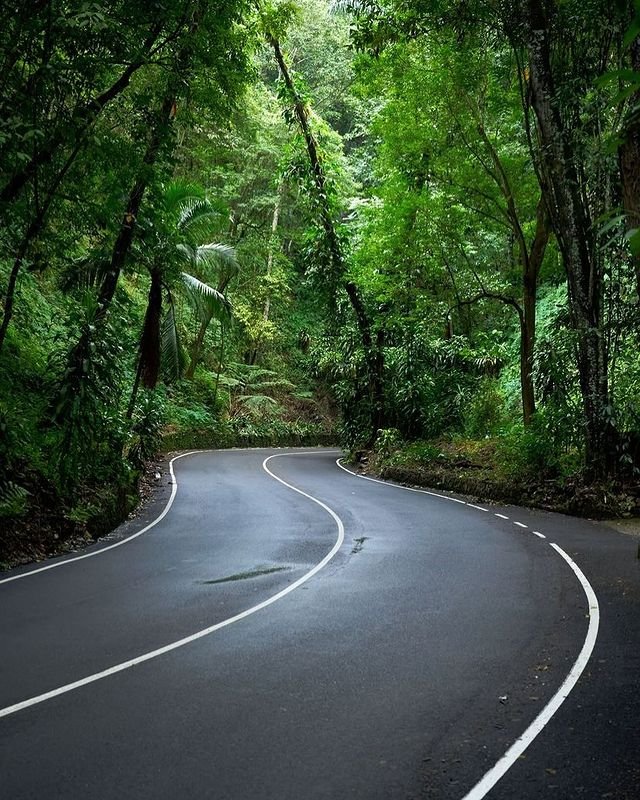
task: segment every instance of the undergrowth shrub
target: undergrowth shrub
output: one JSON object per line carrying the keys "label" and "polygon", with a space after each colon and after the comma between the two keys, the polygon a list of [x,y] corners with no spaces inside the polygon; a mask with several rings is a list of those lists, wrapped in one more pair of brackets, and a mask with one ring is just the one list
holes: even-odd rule
{"label": "undergrowth shrub", "polygon": [[496,380],[492,378],[485,378],[480,381],[477,391],[470,398],[464,417],[464,433],[470,438],[482,438],[494,435],[499,429],[504,417],[504,399],[498,387]]}
{"label": "undergrowth shrub", "polygon": [[578,472],[582,464],[580,449],[567,441],[566,432],[559,432],[557,423],[552,414],[539,410],[527,428],[518,423],[502,433],[496,443],[496,460],[498,468],[506,475],[513,478],[565,478]]}

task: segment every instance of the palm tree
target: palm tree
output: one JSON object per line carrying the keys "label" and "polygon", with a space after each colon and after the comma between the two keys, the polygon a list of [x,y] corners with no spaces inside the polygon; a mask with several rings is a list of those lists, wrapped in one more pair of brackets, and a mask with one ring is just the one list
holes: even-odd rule
{"label": "palm tree", "polygon": [[[168,380],[177,379],[182,375],[186,361],[177,326],[175,300],[175,288],[182,288],[200,323],[197,335],[192,345],[187,377],[192,378],[203,347],[204,337],[211,322],[216,319],[223,329],[231,321],[231,306],[224,293],[229,282],[239,271],[234,248],[218,243],[198,244],[210,230],[211,223],[219,218],[220,211],[206,197],[200,187],[175,181],[165,189],[162,206],[162,216],[169,219],[173,234],[180,240],[168,253],[176,255],[176,263],[186,268],[177,272],[169,268],[166,246],[160,246],[150,268],[151,283],[139,347],[136,375],[127,414],[128,418],[132,416],[140,384],[151,391],[157,385],[162,367]],[[202,278],[217,279],[217,289]],[[162,315],[163,299],[166,304],[167,311]]]}

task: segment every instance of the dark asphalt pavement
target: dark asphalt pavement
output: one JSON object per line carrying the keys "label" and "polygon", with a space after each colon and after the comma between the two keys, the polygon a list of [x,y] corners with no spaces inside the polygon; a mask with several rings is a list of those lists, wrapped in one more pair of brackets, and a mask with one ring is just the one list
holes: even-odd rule
{"label": "dark asphalt pavement", "polygon": [[[583,570],[601,602],[601,628],[591,661],[571,695],[533,744],[487,796],[492,800],[527,800],[540,797],[639,800],[640,588],[636,541],[590,522],[528,510],[491,507],[487,514],[463,504],[362,480],[337,468],[335,452],[251,450],[193,454],[174,462],[179,489],[169,514],[147,533],[103,554],[0,585],[0,710],[184,638],[263,602],[301,578],[330,552],[338,536],[337,524],[323,508],[275,481],[261,468],[265,456],[278,452],[268,467],[281,478],[329,505],[344,523],[346,541],[322,571],[268,607],[171,652],[0,719],[0,799],[211,798],[217,800],[413,799],[461,800],[534,719],[562,683],[582,648],[589,622],[586,596],[574,573],[548,542],[558,542]],[[169,497],[166,484],[142,519],[118,529],[108,543],[130,534],[160,513]]]}

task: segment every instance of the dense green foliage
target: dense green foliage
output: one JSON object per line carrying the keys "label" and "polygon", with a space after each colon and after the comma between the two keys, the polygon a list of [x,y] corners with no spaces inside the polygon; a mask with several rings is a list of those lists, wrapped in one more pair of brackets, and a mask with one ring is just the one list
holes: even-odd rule
{"label": "dense green foliage", "polygon": [[491,456],[526,473],[561,478],[582,471],[594,478],[633,478],[640,453],[638,302],[640,283],[640,27],[634,2],[405,2],[401,0],[258,2],[193,0],[119,3],[54,0],[25,4],[2,3],[0,122],[0,518],[21,525],[50,522],[64,532],[123,514],[145,462],[161,448],[329,442],[336,431],[347,448],[375,447],[386,454],[423,440],[497,441]]}

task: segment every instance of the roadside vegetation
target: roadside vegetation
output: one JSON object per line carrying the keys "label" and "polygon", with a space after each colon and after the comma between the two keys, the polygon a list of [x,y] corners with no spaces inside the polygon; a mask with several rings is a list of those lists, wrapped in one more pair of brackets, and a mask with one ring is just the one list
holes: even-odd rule
{"label": "roadside vegetation", "polygon": [[159,453],[186,448],[339,443],[373,470],[403,481],[434,485],[495,499],[595,515],[638,513],[640,453],[640,20],[635,2],[437,2],[426,4],[393,0],[110,2],[51,0],[6,7],[0,34],[0,562],[34,558],[109,530],[137,504],[139,480]]}

